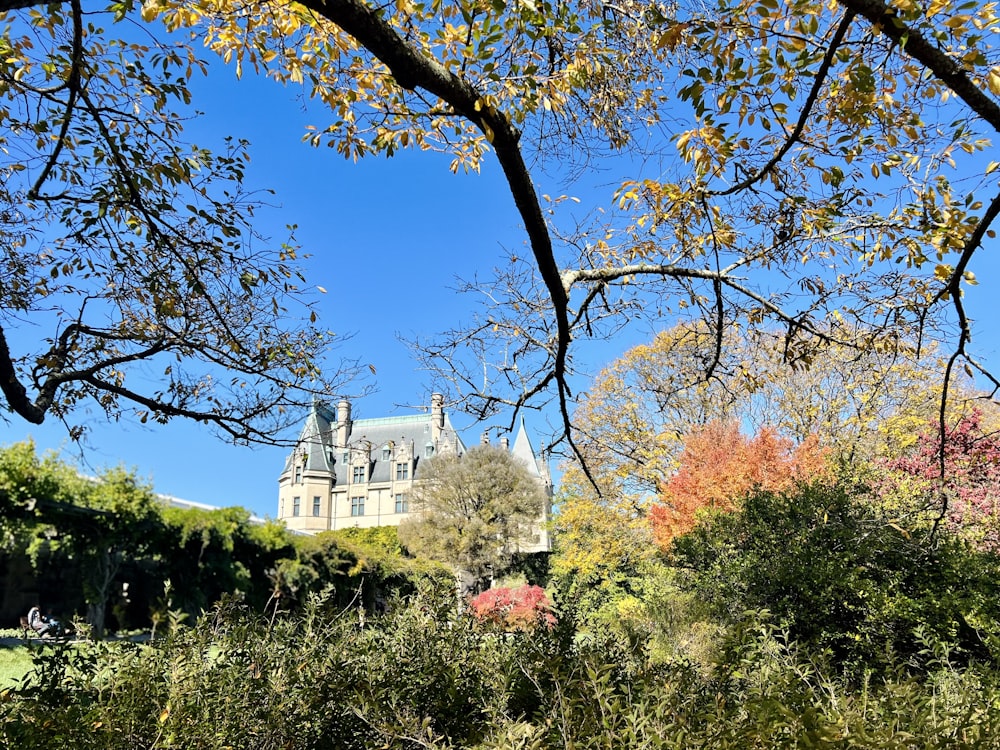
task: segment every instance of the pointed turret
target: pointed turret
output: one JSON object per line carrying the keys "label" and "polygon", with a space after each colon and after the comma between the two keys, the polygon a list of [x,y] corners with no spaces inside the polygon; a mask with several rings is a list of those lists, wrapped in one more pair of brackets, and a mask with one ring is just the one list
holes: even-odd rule
{"label": "pointed turret", "polygon": [[529,473],[534,477],[538,478],[542,478],[542,473],[538,465],[535,453],[525,428],[524,420],[522,417],[517,431],[511,451],[512,456],[528,469]]}
{"label": "pointed turret", "polygon": [[304,424],[295,449],[286,461],[285,472],[291,472],[293,466],[298,465],[305,471],[332,471],[328,446],[331,438],[334,416],[331,410],[321,402],[314,401],[311,411]]}
{"label": "pointed turret", "polygon": [[530,475],[537,480],[544,488],[546,499],[539,521],[539,530],[537,542],[521,549],[526,552],[546,552],[551,550],[551,544],[547,528],[547,523],[551,515],[551,500],[553,493],[551,477],[547,463],[547,455],[543,454],[540,458],[536,456],[522,418],[511,450],[511,456],[525,467]]}

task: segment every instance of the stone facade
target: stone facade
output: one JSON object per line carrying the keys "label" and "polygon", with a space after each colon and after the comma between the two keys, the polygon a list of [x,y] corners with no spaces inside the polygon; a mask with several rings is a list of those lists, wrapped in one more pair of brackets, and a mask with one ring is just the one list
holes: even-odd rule
{"label": "stone facade", "polygon": [[[308,533],[353,527],[395,526],[410,515],[408,498],[413,482],[419,476],[420,464],[436,455],[452,453],[463,455],[467,448],[443,409],[443,396],[432,393],[430,408],[426,413],[408,416],[352,420],[350,402],[341,400],[335,410],[319,403],[315,404],[279,479],[279,517],[290,530]],[[536,542],[523,551],[549,551],[550,544],[545,524],[549,517],[552,485],[546,457],[535,454],[522,422],[512,445],[505,439],[500,442],[545,487],[547,499]]]}

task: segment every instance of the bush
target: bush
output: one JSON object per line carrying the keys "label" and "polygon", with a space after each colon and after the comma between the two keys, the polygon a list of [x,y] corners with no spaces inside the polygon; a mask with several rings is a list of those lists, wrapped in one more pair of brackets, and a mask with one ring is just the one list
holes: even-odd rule
{"label": "bush", "polygon": [[273,578],[283,606],[294,609],[302,606],[311,597],[327,590],[327,599],[332,595],[342,608],[357,604],[364,606],[368,611],[384,611],[392,597],[410,596],[421,586],[436,586],[451,591],[454,587],[453,573],[444,566],[433,562],[409,558],[403,555],[396,536],[396,529],[391,527],[330,531],[296,539],[295,557],[279,561]]}
{"label": "bush", "polygon": [[504,748],[728,748],[873,747],[974,748],[989,747],[1000,730],[1000,692],[997,672],[982,666],[958,669],[947,646],[926,636],[926,674],[914,676],[901,666],[886,669],[882,678],[851,684],[831,673],[827,665],[768,623],[748,620],[732,631],[735,658],[708,675],[680,661],[665,665],[631,661],[614,640],[574,644],[566,621],[527,633],[502,633],[457,613],[454,598],[423,592],[381,618],[364,618],[359,610],[342,611],[315,597],[299,614],[269,622],[234,601],[223,604],[194,628],[176,628],[167,640],[149,645],[103,643],[39,649],[37,670],[22,690],[4,693],[0,708],[0,747],[136,748],[140,747],[287,750],[378,747],[387,749]]}
{"label": "bush", "polygon": [[993,660],[997,644],[1000,584],[1000,561],[994,554],[977,550],[947,534],[932,535],[929,527],[908,530],[881,516],[865,495],[852,495],[840,487],[807,486],[790,493],[757,493],[747,498],[738,513],[712,515],[690,533],[675,540],[672,550],[673,562],[686,573],[684,585],[710,606],[714,616],[724,623],[735,624],[748,612],[764,610],[797,642],[818,653],[828,652],[834,664],[858,674],[883,670],[899,658],[920,668],[926,635],[951,647],[959,660]]}
{"label": "bush", "polygon": [[0,746],[70,746],[88,748],[182,747],[187,748],[331,748],[411,747],[414,742],[473,744],[483,738],[495,716],[526,716],[536,702],[525,698],[535,689],[519,665],[530,663],[537,674],[542,643],[558,643],[549,632],[530,641],[483,629],[470,617],[458,613],[454,597],[422,590],[409,604],[398,603],[390,616],[372,618],[359,609],[339,610],[331,600],[313,597],[301,613],[270,621],[234,600],[222,604],[194,628],[175,628],[165,640],[147,645],[96,644],[77,650],[53,649],[42,655],[25,688],[9,695],[0,715]]}
{"label": "bush", "polygon": [[556,623],[556,618],[552,611],[552,605],[545,593],[539,586],[524,585],[517,588],[498,587],[489,589],[470,599],[470,610],[475,617],[481,621],[494,623],[509,631],[529,631],[541,625],[552,628]]}

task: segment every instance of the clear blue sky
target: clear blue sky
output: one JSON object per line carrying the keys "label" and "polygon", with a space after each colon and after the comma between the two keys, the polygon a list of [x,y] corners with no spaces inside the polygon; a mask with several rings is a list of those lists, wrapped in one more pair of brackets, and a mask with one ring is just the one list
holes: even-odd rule
{"label": "clear blue sky", "polygon": [[[236,84],[233,71],[213,61],[211,78],[194,81],[194,104],[207,114],[188,126],[189,140],[215,148],[227,134],[252,141],[248,186],[273,189],[275,209],[259,214],[258,229],[278,242],[286,238],[285,224],[298,224],[297,241],[312,258],[304,263],[310,282],[328,289],[319,307],[323,323],[333,331],[355,335],[340,353],[358,357],[375,368],[376,394],[355,405],[356,417],[408,414],[398,404],[420,405],[433,384],[417,368],[399,337],[426,336],[452,327],[469,317],[475,300],[453,293],[455,278],[488,273],[503,257],[502,247],[519,248],[525,243],[519,220],[496,164],[487,157],[481,174],[450,174],[448,156],[406,151],[391,159],[370,157],[355,165],[327,148],[315,149],[299,141],[307,124],[327,125],[322,109],[307,107],[297,90],[248,76]],[[123,464],[151,480],[158,492],[213,505],[241,505],[260,515],[276,515],[277,480],[287,449],[234,447],[198,425],[176,422],[165,427],[146,428],[130,424],[106,424],[99,415],[90,422],[90,443],[81,468],[88,473],[105,466]],[[979,320],[979,353],[1000,365],[997,294],[1000,265],[993,240],[972,266],[982,285],[969,296],[970,310]],[[18,421],[0,425],[0,442],[6,444],[32,436],[41,450],[62,449],[66,459],[80,459],[57,422],[35,427]],[[624,339],[600,350],[592,362],[595,370],[637,341]],[[528,414],[528,426],[537,448],[548,432],[544,416]],[[572,193],[583,197],[583,206],[608,199],[611,188],[586,193],[579,185]],[[451,415],[468,442],[478,440],[479,429],[462,416]],[[592,178],[593,184],[610,186],[620,175],[608,173]],[[539,192],[566,193],[565,187],[540,183]]]}
{"label": "clear blue sky", "polygon": [[[431,384],[399,338],[422,337],[451,328],[467,317],[475,300],[454,294],[455,278],[487,273],[503,258],[502,247],[521,247],[523,238],[516,212],[495,164],[488,160],[481,174],[451,174],[448,156],[406,151],[391,159],[373,155],[356,164],[325,147],[315,148],[299,141],[307,124],[327,125],[322,109],[307,111],[298,90],[251,76],[236,82],[233,70],[213,61],[211,77],[194,81],[194,104],[206,114],[185,128],[190,141],[217,148],[225,136],[246,137],[252,142],[247,187],[275,190],[266,200],[277,208],[260,212],[254,226],[280,244],[287,236],[286,224],[297,224],[296,239],[309,258],[304,264],[309,282],[327,290],[320,303],[321,323],[339,334],[354,335],[335,355],[355,356],[376,369],[372,382],[379,392],[354,405],[355,418],[407,414],[398,404],[422,405]],[[153,481],[156,491],[209,505],[242,505],[259,515],[277,515],[277,478],[287,449],[233,447],[201,427],[180,421],[150,429],[136,424],[107,424],[99,414],[89,421],[90,435],[82,469],[87,472],[121,463]],[[78,449],[68,441],[62,425],[54,421],[39,427],[16,421],[0,426],[0,440],[4,445],[32,436],[41,450],[62,449],[67,460],[79,460]],[[451,414],[468,441],[478,439],[479,428],[471,427],[468,418]],[[536,448],[546,427],[540,418],[527,417]]]}

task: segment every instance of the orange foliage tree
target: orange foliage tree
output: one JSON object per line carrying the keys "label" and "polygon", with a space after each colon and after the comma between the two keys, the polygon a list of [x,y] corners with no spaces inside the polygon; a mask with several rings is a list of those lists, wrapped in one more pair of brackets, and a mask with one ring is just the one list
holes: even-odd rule
{"label": "orange foliage tree", "polygon": [[740,498],[753,490],[784,491],[792,488],[796,483],[820,478],[828,473],[827,452],[812,435],[796,446],[790,439],[782,437],[773,428],[765,427],[752,439],[744,436],[735,422],[714,421],[691,433],[686,438],[677,471],[662,485],[660,495],[662,502],[652,505],[650,516],[655,541],[662,548],[666,548],[674,538],[691,530],[697,522],[698,513],[703,509],[712,508],[727,512],[735,509]]}

